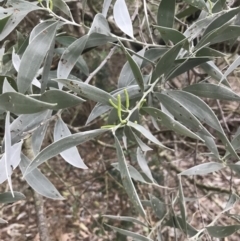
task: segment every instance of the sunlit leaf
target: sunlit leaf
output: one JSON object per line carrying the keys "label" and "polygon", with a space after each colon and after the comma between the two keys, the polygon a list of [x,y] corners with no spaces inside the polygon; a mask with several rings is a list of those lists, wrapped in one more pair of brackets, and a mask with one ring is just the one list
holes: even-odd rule
{"label": "sunlit leaf", "polygon": [[65,137],[51,144],[42,150],[34,159],[30,164],[26,170],[27,171],[23,174],[26,175],[43,163],[53,157],[70,148],[76,146],[104,133],[109,130],[105,129],[96,129],[98,130],[94,130],[83,132],[77,133],[67,137]]}
{"label": "sunlit leaf", "polygon": [[184,171],[177,175],[205,175],[214,172],[216,172],[226,167],[223,164],[215,162],[207,162],[209,163],[205,163],[197,165]]}
{"label": "sunlit leaf", "polygon": [[113,0],[104,0],[102,12],[102,14],[105,18],[107,15],[108,10],[112,1]]}
{"label": "sunlit leaf", "polygon": [[113,15],[116,23],[119,28],[126,34],[131,37],[134,38],[133,33],[133,28],[132,23],[127,7],[125,0],[117,0],[114,5],[113,11]]}
{"label": "sunlit leaf", "polygon": [[[60,153],[63,159],[72,165],[76,167],[84,169],[88,169],[88,168],[84,163],[76,147],[72,147]],[[72,135],[66,124],[65,124],[61,118],[59,118],[56,123],[55,125],[54,132],[54,140],[55,142],[65,137],[70,136]]]}
{"label": "sunlit leaf", "polygon": [[[33,79],[36,75],[52,43],[53,39],[55,36],[56,30],[59,22],[55,22],[47,28],[45,29],[34,38],[25,51],[22,57],[20,65],[18,74],[17,79],[18,90],[22,93],[24,93],[29,87]],[[28,61],[31,59],[33,61]]]}

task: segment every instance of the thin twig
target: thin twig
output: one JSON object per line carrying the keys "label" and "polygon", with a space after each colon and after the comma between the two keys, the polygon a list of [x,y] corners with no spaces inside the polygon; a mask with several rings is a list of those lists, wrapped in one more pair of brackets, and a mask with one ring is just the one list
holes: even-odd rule
{"label": "thin twig", "polygon": [[115,50],[117,47],[118,46],[114,46],[106,57],[96,69],[91,73],[89,75],[85,82],[87,85],[91,80],[103,67],[112,56],[113,55]]}

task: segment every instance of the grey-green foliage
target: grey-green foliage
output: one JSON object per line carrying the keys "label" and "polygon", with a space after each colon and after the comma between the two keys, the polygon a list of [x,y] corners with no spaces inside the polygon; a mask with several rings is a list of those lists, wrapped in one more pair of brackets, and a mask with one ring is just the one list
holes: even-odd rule
{"label": "grey-green foliage", "polygon": [[[0,10],[0,40],[5,42],[0,50],[0,110],[1,118],[5,118],[5,134],[2,147],[4,152],[0,160],[0,182],[8,181],[11,192],[0,194],[0,203],[13,202],[23,198],[23,195],[12,191],[11,174],[19,164],[24,177],[29,185],[37,192],[51,199],[64,199],[49,180],[37,169],[40,165],[60,153],[65,161],[78,168],[87,168],[78,152],[76,146],[96,137],[113,134],[118,162],[112,165],[120,172],[123,185],[134,207],[143,218],[144,222],[133,217],[104,215],[108,218],[149,226],[146,205],[152,209],[159,221],[148,234],[143,235],[108,225],[115,231],[138,240],[153,240],[156,228],[160,231],[163,226],[173,227],[194,240],[200,239],[204,232],[213,237],[223,238],[232,234],[240,229],[240,225],[222,226],[215,226],[215,221],[199,230],[188,224],[187,199],[182,182],[183,176],[206,175],[224,169],[230,169],[240,175],[240,162],[234,163],[230,162],[231,158],[239,160],[238,152],[240,145],[238,130],[233,139],[229,140],[213,110],[202,98],[209,98],[217,100],[240,101],[240,96],[234,92],[227,78],[229,74],[237,68],[240,62],[238,57],[223,73],[213,61],[217,58],[223,58],[225,54],[211,48],[211,44],[219,43],[228,40],[232,43],[239,37],[240,28],[238,20],[240,8],[227,7],[226,1],[183,0],[184,9],[178,12],[177,0],[161,0],[154,13],[157,21],[153,22],[146,17],[146,4],[143,13],[137,16],[146,22],[148,32],[153,26],[167,45],[157,44],[151,34],[144,37],[144,33],[137,35],[138,27],[133,23],[128,0],[104,0],[102,12],[95,15],[91,26],[82,37],[76,38],[62,32],[62,26],[66,24],[81,27],[81,23],[75,22],[65,0],[47,1],[46,7],[37,1],[30,3],[24,0],[12,1],[8,0]],[[150,144],[171,152],[151,131],[143,120],[149,115],[155,128],[167,127],[177,135],[182,135],[194,141],[202,142],[209,150],[208,157],[214,156],[214,160],[198,165],[191,163],[191,167],[178,174],[179,188],[172,192],[172,199],[161,199],[149,193],[149,200],[142,200],[134,181],[147,185],[160,186],[153,176],[146,153],[154,151]],[[83,58],[86,51],[106,44],[117,46],[125,55],[127,60],[120,73],[116,89],[109,93],[102,89],[81,80],[79,76],[89,76],[89,66]],[[88,131],[72,134],[60,115],[65,109],[83,104],[87,99],[97,103],[88,118],[87,124],[106,113],[110,114],[103,129],[93,129]],[[28,13],[40,9],[51,13],[52,18],[44,20],[32,29],[29,38],[25,39],[18,31],[16,41],[10,49],[5,49],[7,37]],[[184,83],[182,89],[172,90],[170,80],[196,67],[204,71],[209,78],[189,84]],[[183,33],[178,29],[179,21],[199,10],[201,15]],[[53,143],[41,150],[45,134],[50,127],[49,123],[55,123]],[[129,144],[134,144],[138,169],[129,163],[125,154]],[[118,28],[124,33],[121,37],[112,33],[106,16],[111,13],[110,9],[113,9],[113,17]],[[21,147],[27,145],[24,139],[32,135],[30,147],[33,151],[32,163],[21,151]],[[135,42],[143,47],[138,53],[124,46],[125,41]],[[239,197],[233,193],[222,213],[231,209]],[[52,61],[57,54],[60,58],[56,72],[51,69]],[[225,154],[220,155],[217,146],[218,139],[225,145]],[[68,18],[58,16],[56,9],[62,11]],[[80,71],[81,75],[75,77],[73,69]],[[178,213],[174,207],[177,203],[181,209]],[[197,44],[193,43],[195,39],[199,40]],[[0,222],[6,222],[0,218]]]}

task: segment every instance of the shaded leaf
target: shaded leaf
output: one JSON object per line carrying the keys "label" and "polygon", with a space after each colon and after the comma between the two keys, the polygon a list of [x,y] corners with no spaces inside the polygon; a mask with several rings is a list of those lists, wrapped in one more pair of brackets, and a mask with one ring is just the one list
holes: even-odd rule
{"label": "shaded leaf", "polygon": [[99,135],[104,133],[109,130],[103,129],[95,129],[97,130],[85,131],[87,132],[77,133],[72,135],[61,139],[51,144],[42,150],[34,159],[30,164],[26,170],[27,171],[23,174],[26,175],[43,163],[51,158],[68,149],[72,147],[76,146],[89,140]]}
{"label": "shaded leaf", "polygon": [[134,206],[140,214],[144,217],[146,216],[145,210],[143,208],[137,193],[132,181],[130,175],[127,165],[125,157],[119,141],[115,135],[114,136],[117,153],[119,165],[119,169],[120,171],[123,184],[124,187],[130,199]]}
{"label": "shaded leaf", "polygon": [[145,152],[153,149],[151,148],[144,143],[137,135],[133,132],[134,137],[137,143],[143,152]]}
{"label": "shaded leaf", "polygon": [[[159,5],[157,16],[157,22],[159,26],[168,27],[166,28],[171,28],[173,27],[175,12],[175,4],[176,6],[175,0],[162,0]],[[163,39],[165,38],[162,35]]]}
{"label": "shaded leaf", "polygon": [[71,12],[69,7],[64,0],[52,0],[53,4],[53,6],[57,8],[67,15],[69,17],[72,19],[73,19],[72,16]]}
{"label": "shaded leaf", "polygon": [[158,199],[158,198],[153,195],[149,195],[152,207],[156,216],[161,220],[163,219],[167,211],[166,209],[166,205]]}
{"label": "shaded leaf", "polygon": [[201,10],[207,11],[208,13],[208,8],[204,0],[193,1],[191,0],[184,0],[187,4],[191,5]]}
{"label": "shaded leaf", "polygon": [[[29,185],[33,190],[42,195],[48,198],[50,198],[56,200],[64,200],[64,196],[63,198],[61,195],[51,182],[47,179],[45,175],[42,174],[40,170],[36,169],[30,173],[26,175],[25,176],[24,178]],[[25,173],[28,165],[29,165],[30,161],[24,154],[21,154],[21,161],[19,166],[22,173],[23,174]]]}
{"label": "shaded leaf", "polygon": [[125,2],[125,0],[117,0],[114,5],[113,11],[113,15],[116,23],[119,28],[126,34],[131,37],[134,38],[133,33],[133,28],[131,19],[128,11],[127,6]]}
{"label": "shaded leaf", "polygon": [[13,194],[14,192],[14,197],[11,192],[0,193],[0,203],[2,203],[7,204],[16,202],[20,200],[24,200],[26,198],[25,195],[21,194],[23,193],[17,192],[14,191]]}
{"label": "shaded leaf", "polygon": [[[84,163],[81,157],[80,156],[78,151],[76,147],[72,147],[60,153],[63,159],[75,167],[81,168],[84,169],[88,169],[88,168]],[[65,137],[70,136],[72,135],[66,124],[65,124],[61,118],[58,118],[58,119],[55,125],[54,132],[54,140],[55,142]]]}
{"label": "shaded leaf", "polygon": [[240,225],[233,225],[229,226],[210,226],[206,227],[206,229],[210,235],[210,236],[218,238],[222,238],[227,237],[231,235],[240,229]]}
{"label": "shaded leaf", "polygon": [[233,62],[228,68],[222,77],[221,81],[219,82],[221,83],[223,79],[224,79],[233,71],[240,65],[240,56],[237,57],[239,58],[236,58]]}
{"label": "shaded leaf", "polygon": [[108,218],[120,221],[125,221],[139,224],[143,226],[146,226],[147,228],[148,225],[141,221],[135,218],[126,216],[122,216],[106,215],[102,215],[102,217]]}
{"label": "shaded leaf", "polygon": [[199,57],[224,57],[227,55],[225,54],[224,53],[208,47],[203,47],[205,48],[201,48],[198,52],[197,50],[196,56]]}
{"label": "shaded leaf", "polygon": [[214,172],[216,172],[224,168],[225,166],[223,164],[214,162],[208,162],[210,163],[205,163],[197,165],[184,171],[177,175],[205,175]]}
{"label": "shaded leaf", "polygon": [[137,153],[136,153],[138,164],[145,175],[153,182],[154,182],[150,168],[148,166],[146,158],[145,159],[143,152],[139,149],[141,148],[137,148]]}

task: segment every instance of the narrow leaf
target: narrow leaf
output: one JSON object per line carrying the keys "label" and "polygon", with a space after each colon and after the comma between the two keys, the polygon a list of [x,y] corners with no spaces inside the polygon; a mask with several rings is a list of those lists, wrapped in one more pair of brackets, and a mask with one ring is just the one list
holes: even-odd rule
{"label": "narrow leaf", "polygon": [[223,238],[227,237],[231,235],[240,229],[240,225],[233,225],[229,226],[212,226],[206,227],[206,229],[211,236],[214,237],[219,238]]}
{"label": "narrow leaf", "polygon": [[15,192],[14,190],[14,197],[11,192],[0,193],[0,203],[7,204],[16,202],[20,200],[24,200],[26,198],[22,193],[18,192]]}
{"label": "narrow leaf", "polygon": [[[25,51],[22,57],[17,78],[17,80],[18,88],[21,93],[25,93],[26,91],[29,87],[32,81],[36,75],[42,63],[44,58],[52,43],[53,39],[55,36],[56,30],[59,22],[55,22],[55,23],[51,25],[36,36],[32,41]],[[31,59],[33,61],[28,61]]]}
{"label": "narrow leaf", "polygon": [[119,167],[122,179],[123,185],[130,199],[134,206],[140,214],[144,217],[146,216],[145,210],[143,208],[137,193],[132,181],[130,175],[127,165],[125,157],[119,141],[115,135],[114,136],[117,153],[119,165]]}
{"label": "narrow leaf", "polygon": [[124,33],[133,38],[134,38],[133,33],[133,28],[132,23],[127,7],[125,0],[117,0],[115,4],[114,3],[113,14],[114,18],[117,25]]}
{"label": "narrow leaf", "polygon": [[[88,169],[88,168],[84,163],[81,157],[80,156],[78,151],[76,147],[72,147],[60,153],[63,159],[72,165],[76,167],[84,169]],[[65,137],[71,136],[72,135],[66,124],[65,124],[61,118],[59,118],[56,123],[55,125],[54,132],[54,140],[55,142]]]}
{"label": "narrow leaf", "polygon": [[84,36],[80,38],[75,41],[69,46],[66,49],[62,55],[58,65],[57,74],[57,78],[68,78],[69,75],[71,71],[76,63],[78,59],[85,47],[86,43],[88,40],[88,35],[84,35]]}
{"label": "narrow leaf", "polygon": [[109,130],[101,129],[96,129],[98,130],[93,130],[80,133],[77,133],[67,137],[61,139],[51,144],[41,151],[30,164],[26,170],[27,171],[23,174],[26,175],[43,163],[51,158],[68,149],[72,147],[76,146],[89,140],[99,135],[104,133]]}
{"label": "narrow leaf", "polygon": [[[33,190],[42,195],[48,198],[50,198],[56,200],[64,200],[64,196],[63,198],[61,195],[51,182],[47,179],[45,175],[42,174],[40,170],[36,169],[24,177],[26,181],[33,189]],[[28,165],[29,165],[30,161],[23,153],[21,156],[21,161],[19,166],[22,173],[23,174],[24,174],[26,170]]]}
{"label": "narrow leaf", "polygon": [[187,4],[192,5],[192,6],[197,8],[201,10],[205,10],[204,11],[208,12],[208,8],[204,0],[193,1],[191,0],[184,0]]}
{"label": "narrow leaf", "polygon": [[225,166],[223,164],[214,162],[210,162],[208,163],[204,163],[193,167],[184,171],[177,175],[205,175],[214,172],[216,172],[224,168]]}
{"label": "narrow leaf", "polygon": [[102,12],[102,14],[105,18],[107,15],[108,10],[112,1],[113,0],[104,0]]}
{"label": "narrow leaf", "polygon": [[160,220],[162,220],[164,217],[166,213],[166,205],[162,202],[156,197],[153,195],[149,195],[150,197],[151,204],[155,214],[159,219]]}
{"label": "narrow leaf", "polygon": [[175,4],[176,6],[175,0],[162,0],[159,5],[157,16],[157,22],[159,26],[161,26],[171,28],[173,27],[175,12]]}

